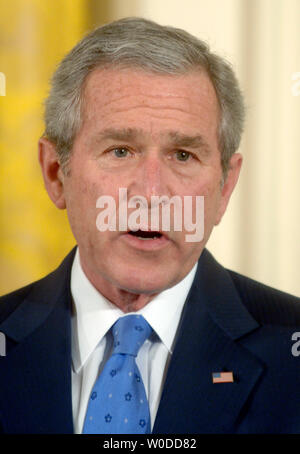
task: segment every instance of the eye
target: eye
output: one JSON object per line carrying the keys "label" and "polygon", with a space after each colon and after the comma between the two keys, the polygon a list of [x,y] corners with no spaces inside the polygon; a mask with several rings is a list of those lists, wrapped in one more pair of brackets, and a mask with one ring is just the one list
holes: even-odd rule
{"label": "eye", "polygon": [[190,157],[190,153],[186,151],[182,150],[178,150],[177,152],[176,150],[176,158],[180,161],[187,161]]}
{"label": "eye", "polygon": [[116,148],[112,150],[114,154],[117,158],[122,158],[127,156],[128,152],[129,151],[125,148],[121,147],[122,148]]}

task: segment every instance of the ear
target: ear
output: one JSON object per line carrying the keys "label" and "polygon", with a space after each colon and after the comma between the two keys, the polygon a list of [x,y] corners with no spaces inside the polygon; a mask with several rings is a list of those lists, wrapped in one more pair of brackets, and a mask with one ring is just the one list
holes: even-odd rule
{"label": "ear", "polygon": [[222,188],[221,194],[221,198],[218,212],[216,218],[215,225],[219,224],[225,212],[232,193],[235,187],[238,180],[242,164],[243,159],[241,153],[234,153],[230,160],[229,167],[226,179]]}
{"label": "ear", "polygon": [[57,208],[62,209],[66,208],[64,193],[64,175],[60,165],[55,145],[46,138],[42,137],[38,143],[38,155],[39,161],[41,168],[46,189],[50,198],[56,206]]}

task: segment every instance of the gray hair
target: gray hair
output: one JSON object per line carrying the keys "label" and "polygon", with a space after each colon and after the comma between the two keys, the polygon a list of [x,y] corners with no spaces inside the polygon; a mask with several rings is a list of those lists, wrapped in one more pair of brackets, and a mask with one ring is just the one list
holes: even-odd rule
{"label": "gray hair", "polygon": [[52,86],[48,97],[45,102],[45,131],[44,136],[55,144],[61,165],[65,169],[67,165],[75,137],[81,125],[84,83],[88,75],[96,68],[109,66],[131,68],[139,68],[149,72],[162,74],[175,75],[184,74],[192,70],[202,69],[207,73],[215,89],[220,108],[219,135],[219,144],[224,179],[227,173],[231,156],[238,149],[242,135],[245,112],[243,97],[237,80],[230,64],[219,56],[211,52],[207,44],[183,30],[168,26],[163,26],[151,21],[140,18],[125,18],[97,28],[88,34],[65,56],[52,77]]}

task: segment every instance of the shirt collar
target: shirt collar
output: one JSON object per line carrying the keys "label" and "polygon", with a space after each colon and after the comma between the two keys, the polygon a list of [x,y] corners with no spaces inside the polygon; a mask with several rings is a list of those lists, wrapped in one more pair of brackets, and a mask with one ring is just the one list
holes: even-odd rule
{"label": "shirt collar", "polygon": [[[102,295],[91,283],[86,276],[81,266],[79,252],[77,248],[71,271],[71,290],[74,306],[74,311],[72,319],[72,361],[75,372],[78,372],[117,319],[125,315],[121,310]],[[157,335],[171,354],[174,340],[183,307],[194,278],[197,267],[197,262],[192,269],[184,279],[174,286],[162,292],[155,297],[144,307],[135,313],[143,316],[151,326]]]}

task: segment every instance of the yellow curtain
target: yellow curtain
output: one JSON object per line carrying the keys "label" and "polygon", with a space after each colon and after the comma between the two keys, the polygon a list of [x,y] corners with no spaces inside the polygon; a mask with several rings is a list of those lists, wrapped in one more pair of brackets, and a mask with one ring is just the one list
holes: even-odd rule
{"label": "yellow curtain", "polygon": [[37,141],[43,131],[43,110],[42,103],[47,94],[49,79],[56,65],[90,27],[95,25],[91,12],[91,2],[86,0],[0,0],[0,72],[4,75],[6,82],[6,95],[0,97],[0,264],[0,293],[1,295],[41,277],[54,268],[75,243],[69,228],[65,211],[61,212],[54,207],[48,197],[44,188],[37,158]]}

